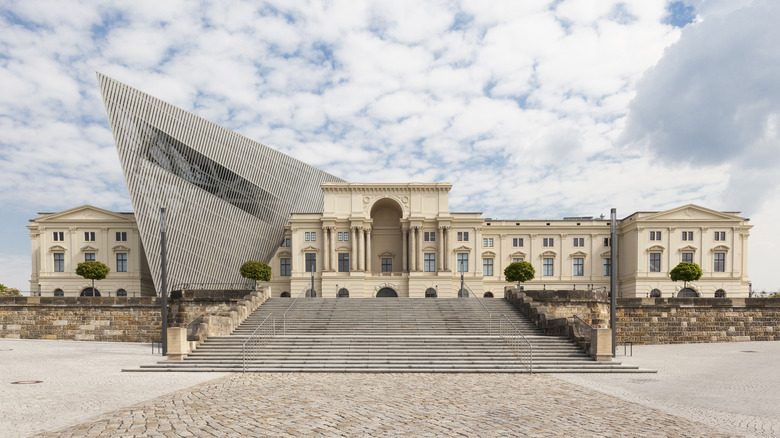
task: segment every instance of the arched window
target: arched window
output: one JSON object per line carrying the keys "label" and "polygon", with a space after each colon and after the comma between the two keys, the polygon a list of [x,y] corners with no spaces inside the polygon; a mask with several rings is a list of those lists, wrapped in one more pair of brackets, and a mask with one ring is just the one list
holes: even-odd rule
{"label": "arched window", "polygon": [[726,297],[726,291],[722,289],[719,289],[715,291],[715,295],[713,295],[717,298],[722,298]]}
{"label": "arched window", "polygon": [[285,291],[281,293],[280,297],[285,298],[290,298],[290,292]]}
{"label": "arched window", "polygon": [[677,297],[698,297],[699,295],[696,291],[691,288],[685,288],[681,290],[678,293]]}
{"label": "arched window", "polygon": [[376,297],[379,298],[391,298],[398,297],[397,292],[393,289],[388,287],[384,287],[377,292]]}
{"label": "arched window", "polygon": [[101,296],[99,290],[88,287],[81,291],[80,296],[85,297],[90,297],[94,296],[97,297]]}
{"label": "arched window", "polygon": [[55,297],[62,297],[64,296],[64,292],[63,290],[58,288],[59,289],[55,289],[54,294]]}
{"label": "arched window", "polygon": [[119,297],[127,297],[127,291],[123,289],[119,289],[118,291],[117,289],[116,296]]}
{"label": "arched window", "polygon": [[437,297],[437,293],[436,289],[432,288],[429,288],[425,290],[425,298],[435,298]]}
{"label": "arched window", "polygon": [[349,293],[348,289],[344,288],[341,288],[337,293],[337,298],[347,298],[349,297]]}
{"label": "arched window", "polygon": [[658,289],[652,289],[649,296],[655,298],[661,297],[661,291]]}
{"label": "arched window", "polygon": [[483,294],[483,298],[494,298],[494,296],[492,292],[488,291]]}
{"label": "arched window", "polygon": [[464,288],[462,289],[460,289],[458,293],[458,297],[461,298],[468,297],[469,295],[468,291]]}

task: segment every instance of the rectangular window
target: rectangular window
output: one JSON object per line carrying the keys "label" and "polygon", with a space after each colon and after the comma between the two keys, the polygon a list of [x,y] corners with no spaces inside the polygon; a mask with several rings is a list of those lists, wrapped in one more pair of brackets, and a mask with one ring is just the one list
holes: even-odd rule
{"label": "rectangular window", "polygon": [[523,238],[513,238],[513,247],[523,247]]}
{"label": "rectangular window", "polygon": [[291,258],[280,258],[280,276],[291,276]]}
{"label": "rectangular window", "polygon": [[339,232],[338,231],[337,236],[338,241],[349,241],[349,232]]}
{"label": "rectangular window", "polygon": [[60,232],[62,231],[58,232],[53,232],[53,240],[56,241],[64,241],[64,232]]}
{"label": "rectangular window", "polygon": [[714,253],[714,271],[717,272],[725,272],[725,253]]}
{"label": "rectangular window", "polygon": [[543,247],[553,247],[554,245],[554,238],[543,238]]}
{"label": "rectangular window", "polygon": [[575,238],[577,237],[573,238],[573,243],[574,247],[584,247],[584,238]]}
{"label": "rectangular window", "polygon": [[85,240],[86,241],[95,241],[95,232],[84,232]]}
{"label": "rectangular window", "polygon": [[305,253],[305,271],[308,272],[316,272],[316,253]]}
{"label": "rectangular window", "polygon": [[611,258],[607,257],[603,259],[603,275],[606,276],[610,276],[611,274]]}
{"label": "rectangular window", "polygon": [[435,241],[435,237],[436,233],[434,232],[424,232],[424,241],[431,241],[431,242]]}
{"label": "rectangular window", "polygon": [[573,276],[583,276],[584,274],[584,258],[574,258],[573,261]]}
{"label": "rectangular window", "polygon": [[483,238],[483,247],[493,247],[494,245],[494,239],[492,238]]}
{"label": "rectangular window", "polygon": [[316,232],[305,232],[305,241],[316,241]]}
{"label": "rectangular window", "polygon": [[64,253],[55,253],[53,254],[54,258],[54,271],[57,272],[64,272]]}
{"label": "rectangular window", "polygon": [[715,234],[715,241],[726,241],[725,232],[721,231],[716,231]]}
{"label": "rectangular window", "polygon": [[458,253],[457,255],[458,271],[459,272],[468,272],[468,253]]}
{"label": "rectangular window", "polygon": [[682,234],[682,240],[685,241],[693,241],[693,232],[691,231],[683,231]]}
{"label": "rectangular window", "polygon": [[127,241],[127,232],[116,232],[116,241]]}
{"label": "rectangular window", "polygon": [[661,253],[650,253],[650,272],[660,272],[661,270]]}
{"label": "rectangular window", "polygon": [[689,252],[683,252],[681,261],[687,263],[693,263],[693,253]]}
{"label": "rectangular window", "polygon": [[650,234],[650,240],[653,241],[660,241],[661,239],[661,231],[651,231]]}
{"label": "rectangular window", "polygon": [[493,276],[493,263],[494,259],[492,258],[483,258],[483,276]]}
{"label": "rectangular window", "polygon": [[95,253],[91,253],[87,252],[89,253],[85,253],[85,262],[91,261],[95,261]]}
{"label": "rectangular window", "polygon": [[435,266],[435,253],[425,253],[424,256],[424,271],[427,272],[434,272],[436,271]]}
{"label": "rectangular window", "polygon": [[291,238],[285,238],[282,240],[281,247],[291,247]]}
{"label": "rectangular window", "polygon": [[525,260],[522,258],[512,258],[512,262],[521,262]]}
{"label": "rectangular window", "polygon": [[603,246],[606,247],[611,247],[611,238],[607,237],[605,238],[603,238]]}
{"label": "rectangular window", "polygon": [[392,258],[387,257],[389,258],[382,258],[382,272],[392,272]]}
{"label": "rectangular window", "polygon": [[117,268],[117,272],[127,272],[127,254],[125,253],[117,253],[116,256]]}
{"label": "rectangular window", "polygon": [[553,258],[543,258],[543,275],[546,276],[553,276],[554,274]]}
{"label": "rectangular window", "polygon": [[349,253],[339,253],[338,256],[338,271],[341,272],[349,272]]}
{"label": "rectangular window", "polygon": [[457,240],[460,241],[468,241],[469,239],[469,233],[467,232],[458,232],[457,235]]}

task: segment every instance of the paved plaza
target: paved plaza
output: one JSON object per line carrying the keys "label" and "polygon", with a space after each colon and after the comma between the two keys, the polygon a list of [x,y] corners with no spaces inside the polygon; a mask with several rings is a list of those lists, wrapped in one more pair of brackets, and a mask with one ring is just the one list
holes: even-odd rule
{"label": "paved plaza", "polygon": [[633,357],[618,357],[621,361],[659,370],[657,374],[594,375],[430,374],[307,374],[123,373],[119,370],[159,360],[159,356],[152,356],[149,345],[84,342],[16,340],[1,339],[0,348],[0,437],[52,436],[452,436],[780,436],[780,378],[773,366],[780,358],[780,342],[647,346],[635,347]]}

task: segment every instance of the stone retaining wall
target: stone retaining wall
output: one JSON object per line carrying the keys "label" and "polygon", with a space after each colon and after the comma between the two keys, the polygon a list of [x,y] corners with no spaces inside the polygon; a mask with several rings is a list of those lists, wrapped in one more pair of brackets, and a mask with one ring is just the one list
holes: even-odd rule
{"label": "stone retaining wall", "polygon": [[617,343],[629,341],[635,344],[658,344],[780,340],[780,299],[768,298],[618,298],[617,325]]}
{"label": "stone retaining wall", "polygon": [[159,339],[161,330],[160,300],[158,298],[136,297],[126,298],[110,297],[0,297],[0,338],[80,340],[91,341],[134,342],[149,342],[153,339]]}

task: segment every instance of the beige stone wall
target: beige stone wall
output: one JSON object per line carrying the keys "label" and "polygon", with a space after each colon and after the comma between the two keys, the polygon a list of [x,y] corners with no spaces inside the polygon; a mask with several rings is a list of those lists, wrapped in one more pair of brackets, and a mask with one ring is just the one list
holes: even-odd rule
{"label": "beige stone wall", "polygon": [[754,298],[750,299],[706,298],[689,299],[685,298],[673,298],[669,299],[619,299],[617,317],[617,342],[631,341],[635,344],[658,344],[780,340],[780,299]]}
{"label": "beige stone wall", "polygon": [[159,298],[147,298],[21,297],[14,298],[0,298],[0,337],[7,338],[126,342],[150,342],[154,339],[161,339],[161,315]]}

